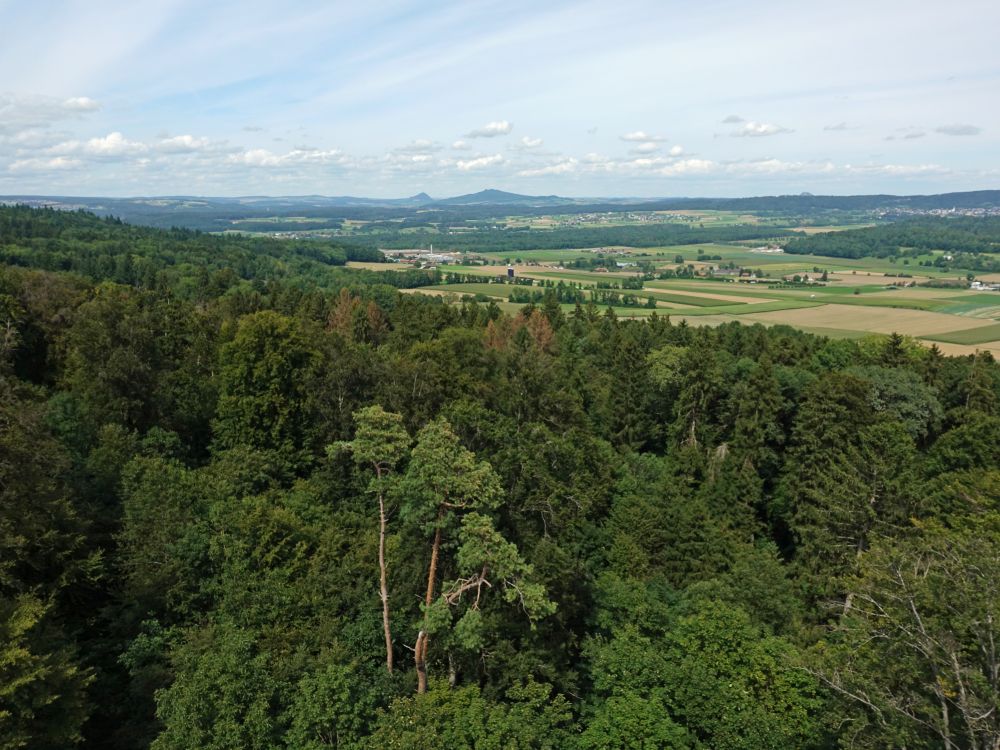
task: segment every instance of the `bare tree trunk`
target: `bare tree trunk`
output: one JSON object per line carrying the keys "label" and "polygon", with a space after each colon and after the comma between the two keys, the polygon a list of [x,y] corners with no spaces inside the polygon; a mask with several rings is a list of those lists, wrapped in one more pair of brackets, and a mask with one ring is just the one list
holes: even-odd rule
{"label": "bare tree trunk", "polygon": [[379,495],[380,527],[379,540],[380,593],[383,609],[383,623],[386,651],[386,661],[387,669],[390,675],[393,671],[393,648],[390,624],[390,612],[387,585],[387,573],[385,557],[385,542],[387,521],[383,494],[380,490]]}
{"label": "bare tree trunk", "polygon": [[[428,634],[422,629],[418,635],[415,650],[415,663],[418,681],[417,694],[425,693],[427,688],[426,657]],[[429,566],[427,588],[425,598],[425,607],[430,607],[433,601],[436,575],[442,532],[440,525],[442,513],[438,513],[438,526],[435,532],[431,558]]]}

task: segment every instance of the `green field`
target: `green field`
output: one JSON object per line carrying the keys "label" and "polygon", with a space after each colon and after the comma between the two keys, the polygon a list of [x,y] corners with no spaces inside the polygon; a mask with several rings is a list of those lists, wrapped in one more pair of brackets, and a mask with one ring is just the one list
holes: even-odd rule
{"label": "green field", "polygon": [[[888,286],[896,279],[883,277],[876,269],[892,265],[875,258],[861,262],[849,261],[853,266],[866,265],[872,269],[830,281],[827,285],[775,287],[765,281],[755,286],[700,278],[685,278],[644,281],[644,289],[612,291],[658,301],[658,312],[701,325],[713,325],[734,320],[771,325],[787,324],[799,329],[836,338],[849,338],[898,332],[926,340],[968,347],[971,353],[975,346],[1000,340],[1000,322],[988,324],[989,319],[1000,321],[1000,294],[959,289]],[[621,283],[627,274],[610,274],[578,269],[561,269],[552,261],[545,265],[517,267],[519,277],[583,285],[587,294],[599,283]],[[506,302],[512,288],[501,284],[463,283],[431,286],[426,291],[437,294],[482,294],[499,301],[506,310],[518,310],[518,304]],[[727,247],[728,258],[738,262],[748,257],[772,261],[772,268],[787,264],[790,257],[756,255],[743,248]],[[448,269],[472,275],[495,277],[502,269],[496,266],[461,266]],[[836,260],[804,256],[794,259],[802,270],[812,273],[813,267]],[[644,308],[615,308],[620,317],[645,317],[652,311]],[[663,267],[672,267],[673,254],[681,248],[662,248],[655,251],[671,258]],[[981,321],[978,327],[969,325],[976,319]],[[544,292],[545,287],[536,286],[531,289]],[[712,246],[712,250],[721,251],[724,246]],[[560,251],[563,257],[575,251]]]}
{"label": "green field", "polygon": [[995,341],[1000,341],[1000,322],[992,325],[969,329],[959,330],[953,332],[922,336],[924,339],[949,343],[971,345],[982,344]]}
{"label": "green field", "polygon": [[648,289],[627,291],[643,298],[653,298],[659,301],[694,307],[719,307],[740,306],[744,304],[740,302],[716,299],[709,297],[675,294]]}

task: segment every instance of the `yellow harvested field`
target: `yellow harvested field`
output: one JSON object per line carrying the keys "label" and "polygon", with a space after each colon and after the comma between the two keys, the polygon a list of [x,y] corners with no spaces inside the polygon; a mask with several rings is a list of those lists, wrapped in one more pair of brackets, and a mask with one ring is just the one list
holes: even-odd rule
{"label": "yellow harvested field", "polygon": [[447,297],[452,296],[457,299],[464,295],[453,291],[440,289],[432,289],[424,287],[422,288],[413,288],[399,289],[398,292],[405,294],[419,294],[433,296]]}
{"label": "yellow harvested field", "polygon": [[656,292],[658,291],[680,296],[686,296],[732,302],[743,303],[751,302],[756,303],[772,302],[777,300],[775,298],[738,296],[722,294],[711,292],[698,292],[681,290],[675,287],[661,286],[656,286],[654,281],[645,285],[646,291]]}
{"label": "yellow harvested field", "polygon": [[348,261],[346,265],[352,268],[357,268],[378,271],[388,270],[397,271],[411,270],[413,266],[408,264],[398,263],[372,262],[352,261]]}
{"label": "yellow harvested field", "polygon": [[993,354],[994,357],[1000,358],[1000,341],[982,344],[972,345],[956,344],[944,342],[925,342],[928,346],[932,344],[936,345],[944,354],[952,356],[961,356],[973,354],[978,351],[987,351]]}
{"label": "yellow harvested field", "polygon": [[[920,310],[829,304],[811,308],[797,309],[792,313],[784,311],[745,314],[740,317],[745,320],[757,320],[762,322],[783,323],[799,326],[861,331],[887,334],[895,332],[908,335],[920,336],[954,331],[957,318],[952,315]],[[963,319],[968,328],[993,325],[993,320]]]}

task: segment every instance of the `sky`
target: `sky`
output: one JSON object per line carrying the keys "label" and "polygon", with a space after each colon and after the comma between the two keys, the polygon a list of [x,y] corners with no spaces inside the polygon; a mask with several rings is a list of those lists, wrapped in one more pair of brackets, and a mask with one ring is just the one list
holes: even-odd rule
{"label": "sky", "polygon": [[494,188],[536,195],[652,197],[886,193],[907,194],[1000,188],[1000,4],[994,0],[866,0],[862,2],[617,0],[613,2],[376,0],[369,2],[182,0],[0,0],[0,195],[340,195],[402,197],[424,191],[436,198]]}

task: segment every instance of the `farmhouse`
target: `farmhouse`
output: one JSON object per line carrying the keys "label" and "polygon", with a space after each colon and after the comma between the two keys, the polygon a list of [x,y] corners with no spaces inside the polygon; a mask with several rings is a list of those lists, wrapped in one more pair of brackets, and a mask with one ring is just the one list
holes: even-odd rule
{"label": "farmhouse", "polygon": [[1000,291],[1000,283],[986,283],[979,281],[973,281],[970,285],[970,289],[980,291]]}

